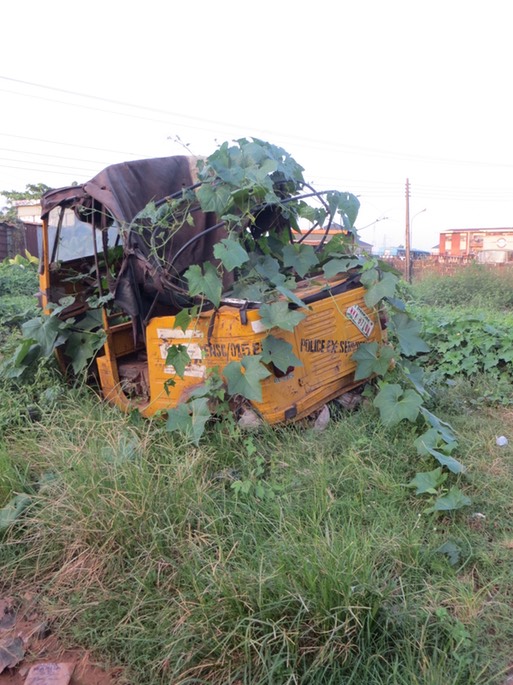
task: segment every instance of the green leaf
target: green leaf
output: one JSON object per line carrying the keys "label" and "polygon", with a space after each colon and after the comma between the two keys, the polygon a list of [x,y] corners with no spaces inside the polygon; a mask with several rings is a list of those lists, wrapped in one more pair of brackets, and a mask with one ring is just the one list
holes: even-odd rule
{"label": "green leaf", "polygon": [[353,227],[359,211],[360,206],[360,202],[354,194],[346,192],[335,191],[327,194],[327,200],[331,210],[335,208],[340,213],[344,220],[344,226],[349,229]]}
{"label": "green leaf", "polygon": [[268,304],[262,304],[259,311],[262,322],[267,329],[271,329],[277,327],[284,330],[293,331],[296,325],[305,317],[304,313],[290,309],[288,302],[283,301],[279,301]]}
{"label": "green leaf", "polygon": [[422,397],[412,389],[404,390],[399,384],[385,384],[382,387],[373,403],[380,411],[381,418],[384,424],[391,426],[397,424],[404,419],[414,422],[419,414],[419,409],[423,402]]}
{"label": "green leaf", "polygon": [[103,318],[101,309],[89,309],[85,314],[75,326],[75,327],[85,331],[92,331],[99,328],[103,328]]}
{"label": "green leaf", "polygon": [[439,467],[429,472],[423,472],[417,473],[408,486],[417,488],[415,494],[418,495],[426,493],[433,494],[437,494],[437,489],[447,478],[447,474],[443,473],[441,467]]}
{"label": "green leaf", "polygon": [[182,329],[182,332],[186,330],[192,321],[195,316],[197,315],[198,309],[197,307],[194,307],[190,309],[183,309],[178,312],[175,317],[174,325],[178,328]]}
{"label": "green leaf", "polygon": [[366,262],[363,266],[363,270],[360,276],[361,283],[367,288],[369,288],[374,285],[379,281],[380,273],[376,267],[372,264],[374,264],[372,260]]}
{"label": "green leaf", "polygon": [[450,453],[453,449],[457,447],[457,442],[453,440],[449,442],[445,441],[441,432],[435,428],[430,428],[415,440],[415,445],[417,449],[417,453],[421,456],[427,456],[431,454],[430,449],[436,449],[444,452],[445,453]]}
{"label": "green leaf", "polygon": [[75,374],[79,373],[87,367],[104,344],[106,339],[106,335],[103,331],[95,333],[84,331],[71,331],[65,347],[65,354],[70,357]]}
{"label": "green leaf", "polygon": [[302,362],[294,355],[292,345],[286,341],[270,335],[264,339],[262,345],[263,349],[262,360],[265,363],[272,363],[281,371],[286,373],[289,367],[295,367],[302,366]]}
{"label": "green leaf", "polygon": [[[385,272],[382,277],[369,287],[364,297],[364,301],[368,307],[373,307],[385,298],[390,298],[394,296],[396,288],[399,278],[390,272]],[[364,276],[362,273],[362,283],[364,280]]]}
{"label": "green leaf", "polygon": [[249,260],[249,255],[239,242],[230,238],[223,239],[214,246],[214,256],[221,261],[223,265],[228,271],[232,271],[240,266]]}
{"label": "green leaf", "polygon": [[465,506],[468,506],[472,503],[470,498],[463,494],[460,489],[455,486],[453,486],[446,495],[437,498],[432,506],[425,513],[430,513],[438,511],[448,511],[457,510]]}
{"label": "green leaf", "polygon": [[428,448],[435,448],[440,445],[441,437],[439,431],[434,428],[430,428],[417,438],[414,442],[414,444],[417,449],[417,453],[421,456],[428,456],[429,454]]}
{"label": "green leaf", "polygon": [[39,344],[33,342],[31,338],[22,340],[21,344],[17,347],[13,356],[13,362],[15,366],[20,366],[21,364],[28,365],[35,359],[37,355],[32,351],[36,348],[38,353],[41,349]]}
{"label": "green leaf", "polygon": [[388,304],[392,306],[395,310],[402,312],[406,311],[406,305],[404,301],[398,298],[394,297],[388,297],[387,300]]}
{"label": "green leaf", "polygon": [[31,502],[31,497],[26,494],[18,494],[12,499],[2,508],[0,510],[0,531],[4,530],[11,526],[21,515]]}
{"label": "green leaf", "polygon": [[355,373],[354,380],[360,380],[368,378],[374,374],[382,376],[387,372],[394,355],[394,350],[390,347],[373,342],[361,344],[353,354],[351,358],[357,362],[357,368]]}
{"label": "green leaf", "polygon": [[266,491],[263,485],[259,482],[258,482],[255,487],[255,496],[261,500],[265,499]]}
{"label": "green leaf", "polygon": [[420,336],[422,323],[413,319],[407,313],[398,313],[392,317],[393,328],[398,340],[402,353],[406,356],[413,356],[419,353],[430,352],[430,347]]}
{"label": "green leaf", "polygon": [[447,541],[435,550],[437,552],[446,555],[448,559],[451,566],[458,566],[460,562],[461,551],[461,547],[452,541]]}
{"label": "green leaf", "polygon": [[435,415],[430,412],[424,407],[422,407],[421,412],[426,421],[434,428],[439,432],[445,443],[450,444],[456,441],[456,437],[453,429],[450,424],[440,419]]}
{"label": "green leaf", "polygon": [[231,395],[240,395],[252,401],[262,402],[262,393],[260,381],[272,374],[261,363],[261,355],[245,356],[240,362],[236,361],[230,362],[225,368],[223,372],[228,385],[228,393]]}
{"label": "green leaf", "polygon": [[184,275],[189,285],[189,292],[191,296],[203,296],[217,307],[219,306],[222,292],[222,281],[217,272],[216,268],[209,262],[204,262],[203,269],[198,265],[193,265],[187,269]]}
{"label": "green leaf", "polygon": [[165,363],[165,365],[172,365],[177,375],[181,378],[183,378],[186,367],[190,364],[191,360],[187,351],[187,346],[180,344],[173,344],[168,348]]}
{"label": "green leaf", "polygon": [[226,212],[232,203],[231,188],[221,183],[217,182],[212,184],[208,183],[203,184],[196,192],[197,197],[204,212],[212,212],[221,217]]}
{"label": "green leaf", "polygon": [[75,298],[73,295],[69,295],[60,299],[58,304],[48,303],[47,307],[52,311],[52,315],[55,316],[59,314],[75,302]]}
{"label": "green leaf", "polygon": [[445,454],[440,451],[430,447],[426,447],[429,454],[435,458],[441,465],[446,467],[452,472],[456,474],[464,473],[466,471],[466,467],[460,462],[453,457],[449,456]]}
{"label": "green leaf", "polygon": [[411,364],[409,360],[405,363],[404,357],[403,360],[398,363],[398,367],[402,368],[406,377],[420,395],[428,396],[428,392],[424,386],[424,371],[419,367]]}
{"label": "green leaf", "polygon": [[329,279],[335,277],[335,276],[344,274],[352,268],[356,267],[359,263],[359,259],[339,258],[333,258],[326,263],[323,267],[323,272],[326,278]]}
{"label": "green leaf", "polygon": [[249,283],[239,282],[234,284],[232,293],[234,297],[254,302],[260,302],[264,300],[266,296],[270,291],[268,286],[263,283]]}
{"label": "green leaf", "polygon": [[306,308],[305,304],[293,291],[281,285],[277,285],[276,290],[286,298],[286,299],[300,307]]}
{"label": "green leaf", "polygon": [[22,325],[22,331],[24,338],[33,340],[39,344],[41,349],[41,354],[45,357],[49,357],[57,346],[66,340],[68,333],[63,331],[65,324],[55,316],[45,316],[33,318]]}
{"label": "green leaf", "polygon": [[179,404],[176,408],[168,410],[167,427],[167,431],[178,431],[184,434],[190,438],[194,444],[198,445],[201,438],[204,432],[206,424],[211,417],[211,413],[208,404],[208,399],[204,397],[200,397],[192,400],[190,402]]}
{"label": "green leaf", "polygon": [[284,266],[293,268],[302,279],[310,270],[314,266],[318,264],[318,258],[313,247],[309,245],[299,244],[289,244],[284,247],[283,254]]}
{"label": "green leaf", "polygon": [[280,266],[279,261],[269,255],[261,256],[255,261],[254,266],[255,271],[262,277],[274,283],[277,281],[281,283],[284,278],[280,271]]}

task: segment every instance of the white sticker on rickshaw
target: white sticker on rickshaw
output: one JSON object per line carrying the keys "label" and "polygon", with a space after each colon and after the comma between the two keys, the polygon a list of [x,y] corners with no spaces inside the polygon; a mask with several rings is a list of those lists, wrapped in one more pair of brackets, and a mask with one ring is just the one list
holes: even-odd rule
{"label": "white sticker on rickshaw", "polygon": [[374,322],[370,318],[363,310],[360,306],[355,304],[349,307],[346,311],[346,316],[360,331],[365,337],[369,338],[374,328]]}

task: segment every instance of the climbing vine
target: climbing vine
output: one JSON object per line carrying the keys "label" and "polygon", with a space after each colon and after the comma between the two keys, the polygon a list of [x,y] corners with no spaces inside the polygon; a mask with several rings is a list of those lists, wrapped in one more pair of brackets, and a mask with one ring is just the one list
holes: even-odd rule
{"label": "climbing vine", "polygon": [[[456,509],[470,502],[454,484],[449,491],[445,485],[447,471],[457,474],[464,473],[464,465],[452,455],[458,445],[453,429],[429,410],[429,394],[424,385],[422,370],[414,361],[431,350],[421,336],[421,323],[412,318],[398,294],[399,276],[375,258],[355,254],[355,225],[360,203],[353,194],[339,191],[316,192],[304,182],[301,167],[282,149],[262,141],[241,139],[230,145],[226,143],[200,165],[197,201],[204,212],[213,211],[225,225],[227,236],[214,247],[214,255],[218,262],[190,266],[184,274],[188,294],[197,304],[181,313],[177,323],[186,330],[197,314],[197,305],[207,302],[217,308],[227,296],[261,302],[259,313],[262,325],[267,332],[262,353],[243,356],[241,360],[228,363],[222,373],[227,396],[241,396],[250,401],[262,401],[261,381],[270,375],[267,366],[270,361],[283,372],[301,364],[289,343],[273,334],[280,330],[292,331],[304,317],[307,307],[294,291],[298,283],[305,278],[324,280],[356,274],[366,289],[365,304],[388,312],[388,337],[387,341],[362,343],[352,355],[357,364],[355,380],[375,378],[377,390],[373,402],[385,426],[394,426],[405,420],[419,427],[415,447],[419,458],[432,457],[438,465],[435,471],[417,475],[412,482],[418,494],[430,497],[430,511]],[[211,413],[208,387],[187,402],[169,411],[168,427],[189,433],[195,442],[199,441]],[[340,235],[329,241],[321,239],[316,247],[303,242],[309,231],[322,226],[327,231],[335,224],[341,227]],[[172,345],[166,362],[174,365],[178,376],[182,375],[189,360],[185,345]],[[223,274],[227,272],[236,273],[233,286],[227,292],[223,288]],[[175,214],[180,205],[179,219],[182,223],[187,212],[176,198],[171,209]],[[183,196],[189,211],[195,206],[189,195]],[[214,390],[218,397],[224,384],[217,383]],[[262,227],[261,216],[273,219]],[[426,479],[432,487],[424,487]]]}
{"label": "climbing vine", "polygon": [[[244,139],[222,144],[212,155],[198,161],[197,183],[167,199],[149,204],[122,232],[136,232],[146,241],[151,263],[162,284],[173,290],[181,305],[174,325],[186,331],[204,309],[215,311],[229,298],[259,303],[259,322],[266,334],[260,349],[228,363],[221,371],[213,372],[204,384],[190,392],[187,401],[168,411],[167,428],[187,433],[196,444],[201,440],[206,426],[218,406],[236,396],[258,403],[262,398],[261,381],[268,377],[270,362],[283,373],[301,364],[290,343],[278,336],[280,331],[292,332],[305,317],[309,306],[298,294],[298,285],[306,279],[329,292],[330,279],[353,279],[365,287],[365,305],[388,316],[387,341],[361,343],[352,355],[357,364],[355,380],[376,378],[376,392],[373,402],[385,427],[408,421],[419,427],[415,447],[420,458],[432,457],[437,464],[435,471],[417,475],[411,484],[419,494],[431,496],[431,511],[461,507],[466,501],[455,485],[447,492],[445,473],[461,474],[465,467],[453,456],[458,444],[452,428],[429,411],[429,397],[416,358],[430,351],[421,334],[421,324],[412,318],[398,294],[399,276],[374,257],[356,254],[355,226],[360,204],[355,194],[334,190],[318,191],[304,181],[303,168],[282,148],[258,139]],[[72,322],[61,322],[55,307],[42,328],[29,325],[25,346],[18,353],[18,368],[36,344],[46,352],[53,346],[63,344],[76,369],[84,368],[85,357],[92,358],[103,342],[100,324],[75,330]],[[191,264],[180,273],[177,268],[178,259],[193,239],[174,252],[167,249],[177,234],[193,225],[198,211],[216,216],[216,222],[203,233],[222,227],[225,236],[214,244],[211,259]],[[166,365],[173,366],[177,377],[182,377],[190,360],[186,344],[172,344],[167,354]],[[315,245],[307,244],[306,239],[314,230],[322,233]],[[172,378],[166,384],[167,390],[175,382]]]}

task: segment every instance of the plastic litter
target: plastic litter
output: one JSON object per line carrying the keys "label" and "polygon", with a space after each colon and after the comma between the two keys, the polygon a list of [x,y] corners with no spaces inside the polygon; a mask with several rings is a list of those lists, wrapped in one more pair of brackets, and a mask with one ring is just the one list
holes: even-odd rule
{"label": "plastic litter", "polygon": [[508,439],[504,436],[500,436],[496,438],[496,442],[497,446],[501,446],[500,447],[508,445]]}

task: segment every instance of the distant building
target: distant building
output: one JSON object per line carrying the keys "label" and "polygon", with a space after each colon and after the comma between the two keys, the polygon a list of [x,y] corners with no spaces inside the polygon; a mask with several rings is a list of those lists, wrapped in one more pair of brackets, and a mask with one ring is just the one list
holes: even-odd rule
{"label": "distant building", "polygon": [[306,235],[301,242],[306,245],[310,245],[315,246],[319,244],[321,240],[325,243],[330,241],[334,237],[342,235],[348,237],[355,247],[355,252],[360,253],[371,253],[373,246],[369,243],[362,240],[356,235],[348,231],[342,226],[333,222],[330,228],[326,234],[326,228],[317,228],[313,230],[305,230],[304,232]]}
{"label": "distant building", "polygon": [[39,200],[20,200],[12,202],[12,206],[16,209],[18,219],[24,223],[35,224],[42,224],[41,215],[41,204]]}
{"label": "distant building", "polygon": [[439,252],[439,257],[477,257],[478,254],[484,251],[513,251],[513,228],[471,228],[469,229],[457,229],[447,230],[440,233]]}

